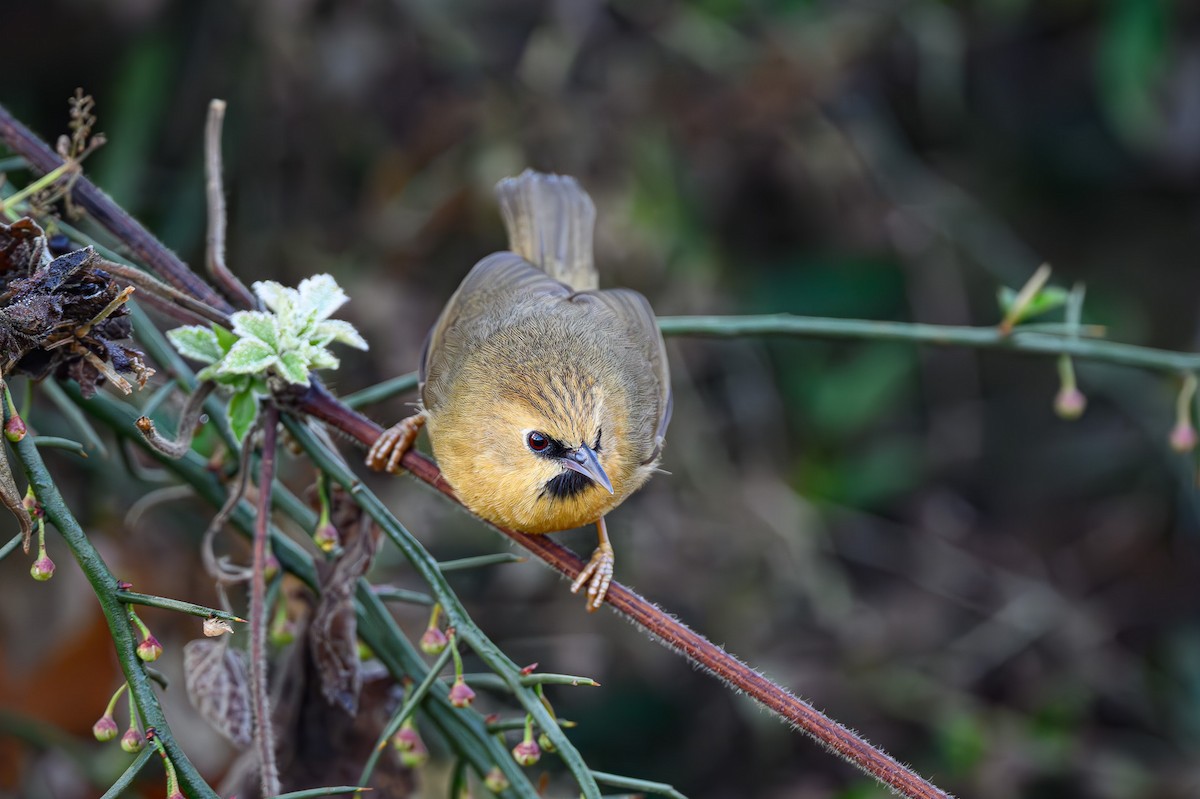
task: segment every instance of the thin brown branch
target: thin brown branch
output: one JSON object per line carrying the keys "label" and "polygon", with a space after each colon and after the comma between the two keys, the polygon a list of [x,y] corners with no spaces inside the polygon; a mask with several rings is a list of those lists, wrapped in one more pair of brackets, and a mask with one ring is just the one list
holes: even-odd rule
{"label": "thin brown branch", "polygon": [[208,223],[207,229],[206,266],[211,278],[230,301],[244,308],[252,308],[256,306],[255,298],[242,282],[228,269],[225,259],[226,235],[226,208],[222,174],[222,161],[221,136],[226,104],[223,100],[215,99],[210,102],[205,135],[206,190]]}
{"label": "thin brown branch", "polygon": [[[280,784],[275,755],[274,739],[267,682],[267,658],[266,645],[267,613],[265,605],[265,575],[267,556],[267,542],[270,526],[272,486],[275,474],[276,448],[279,413],[275,406],[269,405],[263,412],[263,441],[253,546],[250,610],[250,661],[252,702],[254,707],[255,744],[259,758],[262,797],[270,797],[280,793]],[[242,449],[250,449],[248,440]]]}

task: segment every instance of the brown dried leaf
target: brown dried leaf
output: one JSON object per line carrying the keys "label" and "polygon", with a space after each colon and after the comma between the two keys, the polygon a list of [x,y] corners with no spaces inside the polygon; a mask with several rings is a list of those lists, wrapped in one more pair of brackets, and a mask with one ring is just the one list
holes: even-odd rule
{"label": "brown dried leaf", "polygon": [[199,713],[222,735],[238,746],[249,746],[252,741],[252,715],[247,662],[245,653],[228,647],[228,638],[213,639],[197,639],[189,642],[184,649],[184,667],[186,688],[190,700]]}

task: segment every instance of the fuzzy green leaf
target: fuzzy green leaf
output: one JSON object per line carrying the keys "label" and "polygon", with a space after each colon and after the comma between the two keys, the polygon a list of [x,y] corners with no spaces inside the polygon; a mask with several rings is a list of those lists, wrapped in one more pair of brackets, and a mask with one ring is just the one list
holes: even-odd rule
{"label": "fuzzy green leaf", "polygon": [[269,346],[255,338],[242,338],[234,345],[217,367],[217,374],[247,374],[261,372],[279,362],[279,357]]}
{"label": "fuzzy green leaf", "polygon": [[288,351],[279,356],[276,366],[278,374],[290,383],[301,385],[309,385],[309,380],[308,374],[309,370],[308,360],[299,353],[294,351]]}
{"label": "fuzzy green leaf", "polygon": [[258,339],[268,345],[271,350],[278,351],[280,342],[279,329],[280,320],[274,315],[266,312],[256,311],[240,311],[233,314],[230,318],[233,325],[233,332],[240,337],[250,337]]}
{"label": "fuzzy green leaf", "polygon": [[252,287],[254,292],[270,310],[283,317],[289,316],[294,312],[299,295],[297,291],[274,281],[256,281]]}
{"label": "fuzzy green leaf", "polygon": [[314,320],[325,320],[339,308],[347,302],[349,298],[336,282],[333,277],[327,274],[318,274],[301,281],[298,288],[299,301],[298,306],[299,310],[306,315],[310,313],[315,313]]}
{"label": "fuzzy green leaf", "polygon": [[213,330],[199,325],[193,325],[178,328],[168,331],[167,336],[178,352],[185,357],[207,364],[213,363],[223,357],[224,353]]}
{"label": "fuzzy green leaf", "polygon": [[317,326],[315,338],[323,344],[336,341],[364,351],[369,349],[368,343],[349,322],[341,320],[327,320]]}

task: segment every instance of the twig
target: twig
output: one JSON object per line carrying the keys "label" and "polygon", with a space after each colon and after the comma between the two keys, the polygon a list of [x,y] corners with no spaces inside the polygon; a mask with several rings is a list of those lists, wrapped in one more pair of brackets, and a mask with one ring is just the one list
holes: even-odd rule
{"label": "twig", "polygon": [[226,212],[222,173],[221,134],[226,105],[223,100],[215,99],[210,102],[205,135],[206,194],[208,220],[206,250],[206,264],[210,276],[231,301],[245,308],[254,308],[256,304],[254,296],[229,270],[225,262],[226,230]]}
{"label": "twig", "polygon": [[271,512],[271,487],[274,480],[279,412],[272,404],[263,410],[263,437],[259,484],[257,512],[254,529],[250,611],[251,620],[250,643],[251,694],[254,707],[255,744],[258,751],[262,793],[263,797],[271,797],[280,792],[279,778],[276,762],[267,680],[266,634],[268,621],[265,600],[265,576],[268,532]]}
{"label": "twig", "polygon": [[174,599],[121,590],[116,593],[117,598],[124,603],[141,605],[179,612],[203,618],[216,618],[229,621],[245,623],[245,620],[229,612]]}
{"label": "twig", "polygon": [[1169,372],[1200,370],[1200,354],[1166,350],[1108,341],[1026,331],[1019,325],[1007,337],[995,327],[958,326],[797,316],[789,314],[746,316],[688,316],[659,318],[659,325],[664,335],[683,335],[725,338],[780,335],[837,339],[862,339],[882,341],[901,341],[947,346],[953,345],[1036,354],[1065,354],[1083,359]]}

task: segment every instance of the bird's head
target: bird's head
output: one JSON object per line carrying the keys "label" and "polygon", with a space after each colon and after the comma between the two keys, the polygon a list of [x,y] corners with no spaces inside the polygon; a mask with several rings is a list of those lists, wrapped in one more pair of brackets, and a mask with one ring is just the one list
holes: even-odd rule
{"label": "bird's head", "polygon": [[[559,379],[543,374],[543,380],[522,382],[461,405],[464,418],[451,421],[444,413],[430,422],[439,428],[430,432],[436,455],[451,484],[473,510],[486,518],[526,532],[548,532],[567,529],[594,522],[637,487],[632,479],[639,464],[623,456],[622,441],[627,426],[616,397],[610,397],[595,380],[572,374]],[[452,406],[448,414],[455,415],[460,408]]]}

